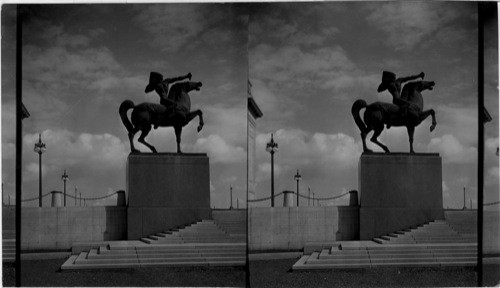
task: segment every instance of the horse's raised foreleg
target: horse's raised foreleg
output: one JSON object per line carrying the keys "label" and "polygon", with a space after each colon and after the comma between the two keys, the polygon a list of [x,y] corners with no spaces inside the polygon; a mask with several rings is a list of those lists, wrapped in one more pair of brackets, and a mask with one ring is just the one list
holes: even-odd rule
{"label": "horse's raised foreleg", "polygon": [[425,120],[428,116],[432,116],[432,124],[430,128],[431,133],[435,128],[437,124],[436,118],[435,115],[435,111],[432,109],[428,109],[430,110],[423,111],[420,115],[419,123],[420,123]]}
{"label": "horse's raised foreleg", "polygon": [[377,138],[378,138],[383,130],[384,127],[382,123],[381,125],[376,125],[378,126],[374,128],[374,133],[372,137],[371,136],[371,141],[381,147],[386,153],[390,153],[388,147],[379,142]]}
{"label": "horse's raised foreleg", "polygon": [[201,110],[194,110],[196,111],[189,112],[186,117],[187,122],[186,124],[190,122],[192,120],[197,116],[199,117],[199,124],[197,128],[197,132],[200,132],[202,129],[204,125],[203,116],[203,114]]}
{"label": "horse's raised foreleg", "polygon": [[177,153],[182,153],[180,146],[181,140],[182,126],[178,125],[180,126],[174,126],[174,129],[176,137],[177,149]]}
{"label": "horse's raised foreleg", "polygon": [[148,147],[153,153],[157,153],[157,152],[154,146],[151,145],[145,141],[145,137],[147,136],[151,129],[151,126],[149,125],[146,126],[148,127],[141,130],[141,135],[138,139],[138,141]]}
{"label": "horse's raised foreleg", "polygon": [[410,150],[410,152],[411,154],[415,153],[413,147],[414,135],[415,127],[413,126],[407,126],[407,130],[409,138]]}

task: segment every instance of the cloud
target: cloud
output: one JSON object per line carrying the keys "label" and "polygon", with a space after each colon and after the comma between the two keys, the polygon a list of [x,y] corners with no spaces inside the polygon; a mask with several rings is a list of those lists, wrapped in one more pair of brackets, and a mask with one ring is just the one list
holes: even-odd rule
{"label": "cloud", "polygon": [[[332,134],[318,133],[311,134],[299,129],[280,129],[274,135],[274,140],[280,145],[278,151],[275,156],[275,161],[279,160],[278,164],[275,163],[275,173],[277,174],[290,172],[298,167],[302,167],[301,169],[307,170],[311,173],[328,174],[333,170],[337,171],[339,170],[352,169],[357,165],[359,156],[361,153],[361,145],[348,135],[341,133]],[[260,159],[265,160],[260,163],[257,170],[264,175],[269,174],[270,170],[269,155],[264,155],[261,153]],[[256,141],[257,147],[266,147],[266,144],[269,140],[269,134],[258,134]]]}
{"label": "cloud", "polygon": [[[231,38],[225,32],[209,30],[221,20],[228,20],[228,15],[225,14],[226,10],[220,11],[222,9],[211,9],[211,5],[173,4],[165,5],[161,5],[151,5],[143,6],[133,21],[139,25],[146,31],[152,35],[151,45],[167,52],[178,52],[182,49],[188,49],[189,44],[197,41],[199,37],[206,37],[203,32],[207,30],[214,36],[223,37],[219,40],[227,40]],[[214,44],[220,43],[211,39],[207,39]],[[217,8],[224,8],[219,4]]]}
{"label": "cloud", "polygon": [[315,49],[308,52],[296,46],[290,45],[285,45],[279,48],[275,48],[266,44],[261,44],[251,51],[250,59],[252,75],[259,75],[259,79],[269,81],[284,88],[291,88],[319,86],[325,89],[336,87],[333,85],[328,85],[328,80],[335,78],[337,76],[343,75],[353,71],[354,65],[348,58],[344,50],[339,46]]}
{"label": "cloud", "polygon": [[436,112],[436,118],[438,123],[435,130],[437,133],[450,134],[452,135],[462,143],[469,146],[477,145],[477,103],[475,105],[462,107],[458,107],[454,105],[440,105],[433,107]]}
{"label": "cloud", "polygon": [[[451,22],[461,16],[457,9],[450,5],[427,2],[413,2],[396,2],[378,3],[371,6],[372,10],[366,19],[370,24],[378,27],[388,35],[387,42],[388,46],[393,46],[395,50],[409,50],[427,41],[430,36],[439,31],[449,27],[445,27]],[[449,37],[457,38],[457,35],[452,35],[448,32]],[[441,34],[446,33],[442,30]]]}
{"label": "cloud", "polygon": [[[59,170],[63,170],[62,166],[75,166],[88,167],[96,171],[104,171],[108,169],[117,169],[121,168],[128,154],[128,149],[124,143],[117,137],[108,133],[102,134],[76,133],[66,130],[46,130],[42,132],[42,140],[46,145],[46,151],[43,155],[43,163],[48,166],[45,170],[48,172],[54,169]],[[29,155],[33,153],[32,151],[34,143],[38,142],[38,134],[28,134],[23,137],[23,151],[24,155]]]}
{"label": "cloud", "polygon": [[490,154],[491,152],[495,153],[497,148],[499,147],[499,137],[495,137],[497,138],[490,138],[486,139],[485,144],[485,153]]}
{"label": "cloud", "polygon": [[57,46],[52,46],[46,49],[42,49],[35,46],[24,46],[23,50],[26,64],[22,66],[26,76],[25,80],[31,82],[36,86],[56,88],[54,87],[65,88],[73,86],[87,86],[103,78],[118,72],[122,70],[121,66],[115,59],[111,51],[104,47],[91,48],[71,51],[65,47]]}
{"label": "cloud", "polygon": [[195,149],[198,151],[206,151],[211,160],[209,160],[213,163],[239,163],[246,160],[246,153],[244,148],[232,146],[229,144],[222,138],[218,135],[212,134],[207,137],[199,138],[194,145]]}
{"label": "cloud", "polygon": [[428,144],[427,151],[430,152],[437,152],[441,154],[445,163],[475,163],[477,160],[477,147],[469,147],[465,146],[458,141],[454,136],[449,134],[446,134],[441,137],[431,139],[430,143]]}
{"label": "cloud", "polygon": [[496,167],[492,167],[488,168],[488,169],[485,176],[485,184],[488,185],[492,185],[492,186],[496,185],[498,189],[499,181],[499,172],[500,174],[499,168],[497,165]]}
{"label": "cloud", "polygon": [[[260,163],[257,168],[256,175],[256,181],[259,182],[265,179],[270,179],[271,175],[271,165],[270,161],[265,163]],[[283,170],[282,166],[278,164],[274,164],[274,175],[277,176],[281,175],[281,174]]]}

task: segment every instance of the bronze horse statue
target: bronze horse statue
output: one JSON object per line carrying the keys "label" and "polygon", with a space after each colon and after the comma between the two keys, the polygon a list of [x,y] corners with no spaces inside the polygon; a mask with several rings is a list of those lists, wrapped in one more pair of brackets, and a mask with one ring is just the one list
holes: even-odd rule
{"label": "bronze horse statue", "polygon": [[[155,123],[162,127],[173,127],[175,131],[177,146],[177,153],[182,153],[180,147],[182,128],[197,116],[199,117],[199,124],[197,131],[201,131],[204,124],[201,110],[190,111],[191,107],[190,97],[188,93],[193,90],[199,91],[202,84],[201,82],[191,82],[187,81],[185,82],[177,83],[172,86],[169,92],[168,98],[174,101],[176,104],[170,107],[159,104],[146,102],[136,105],[130,100],[126,100],[122,102],[119,108],[119,112],[121,119],[127,130],[132,152],[141,152],[134,147],[133,138],[138,131],[141,131],[141,135],[138,139],[139,142],[147,146],[153,153],[157,153],[155,147],[145,141],[145,137],[150,133],[152,124]],[[127,111],[133,108],[130,121],[127,115]]]}
{"label": "bronze horse statue", "polygon": [[[351,110],[354,120],[361,132],[361,136],[363,145],[363,151],[369,153],[374,152],[367,148],[366,141],[367,134],[373,130],[374,132],[370,140],[382,148],[386,153],[390,152],[388,148],[377,140],[383,130],[386,123],[392,126],[404,126],[407,128],[410,145],[410,153],[415,153],[413,147],[413,139],[415,128],[418,125],[429,116],[432,116],[432,124],[430,128],[431,133],[435,128],[436,124],[435,111],[432,109],[423,111],[423,99],[420,92],[427,89],[432,90],[436,82],[432,81],[416,81],[410,82],[405,85],[401,94],[401,98],[409,103],[407,107],[401,108],[394,104],[382,102],[377,102],[367,105],[366,101],[360,99],[355,101]],[[363,121],[360,116],[360,109],[366,108],[364,115]],[[406,113],[401,113],[400,109],[406,109]]]}

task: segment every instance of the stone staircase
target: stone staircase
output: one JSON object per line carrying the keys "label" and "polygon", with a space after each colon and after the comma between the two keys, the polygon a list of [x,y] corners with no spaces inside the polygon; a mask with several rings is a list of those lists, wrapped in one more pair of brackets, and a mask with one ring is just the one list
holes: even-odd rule
{"label": "stone staircase", "polygon": [[329,249],[323,249],[319,252],[314,252],[310,255],[303,256],[293,266],[292,270],[329,269],[352,268],[397,267],[433,267],[456,266],[475,266],[477,259],[477,236],[470,233],[460,233],[455,230],[444,220],[437,220],[426,224],[396,232],[376,238],[371,241],[341,241]]}
{"label": "stone staircase", "polygon": [[406,229],[392,233],[374,239],[372,240],[380,244],[413,244],[417,243],[421,244],[426,243],[477,243],[477,234],[471,233],[461,233],[452,228],[446,220],[435,220],[435,221],[418,226],[412,229]]}
{"label": "stone staircase", "polygon": [[191,225],[190,225],[180,229],[174,229],[146,237],[140,240],[149,244],[168,244],[191,243],[225,243],[246,241],[246,239],[242,237],[242,234],[232,234],[228,232],[223,228],[225,226],[218,223],[214,220],[203,220]]}
{"label": "stone staircase", "polygon": [[2,261],[5,262],[14,262],[15,260],[15,251],[16,247],[15,234],[15,230],[3,230],[2,233]]}
{"label": "stone staircase", "polygon": [[213,220],[203,220],[179,229],[174,229],[155,234],[136,241],[113,241],[98,247],[94,247],[89,251],[81,252],[77,255],[73,255],[61,266],[61,270],[121,268],[136,268],[160,266],[166,267],[199,266],[244,266],[246,262],[246,242],[240,234],[231,234],[222,229],[220,225]]}
{"label": "stone staircase", "polygon": [[219,227],[227,233],[234,237],[243,237],[246,242],[247,224],[247,210],[235,210],[231,211],[212,211],[212,217]]}

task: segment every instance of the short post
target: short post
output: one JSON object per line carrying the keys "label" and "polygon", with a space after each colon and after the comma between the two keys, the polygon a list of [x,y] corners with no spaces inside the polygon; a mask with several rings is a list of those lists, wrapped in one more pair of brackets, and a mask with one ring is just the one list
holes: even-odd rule
{"label": "short post", "polygon": [[352,190],[350,191],[349,192],[350,199],[349,202],[349,206],[359,206],[358,196],[358,192],[356,190]]}
{"label": "short post", "polygon": [[119,191],[117,191],[117,206],[120,207],[126,206],[126,204],[125,191],[121,190]]}
{"label": "short post", "polygon": [[51,191],[52,197],[51,207],[61,207],[62,205],[62,192],[60,191]]}
{"label": "short post", "polygon": [[292,207],[293,205],[293,196],[294,192],[292,191],[283,191],[284,198],[283,199],[283,207]]}
{"label": "short post", "polygon": [[310,187],[308,187],[308,206],[310,206],[310,202],[311,194]]}

